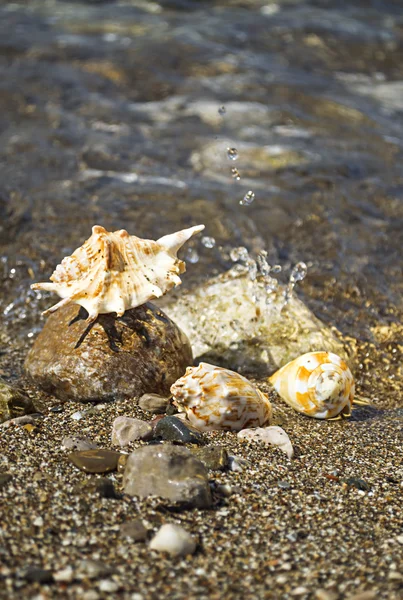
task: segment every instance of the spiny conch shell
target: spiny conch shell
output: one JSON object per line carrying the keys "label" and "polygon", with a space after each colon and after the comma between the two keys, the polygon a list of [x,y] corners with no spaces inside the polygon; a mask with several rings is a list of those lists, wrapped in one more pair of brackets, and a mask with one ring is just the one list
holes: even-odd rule
{"label": "spiny conch shell", "polygon": [[157,298],[182,282],[179,275],[185,271],[185,263],[177,258],[177,252],[188,239],[204,229],[204,225],[198,225],[160,238],[156,241],[143,239],[130,235],[124,229],[110,233],[100,226],[93,226],[91,237],[70,256],[63,259],[50,278],[53,283],[35,283],[30,288],[55,292],[63,299],[42,314],[46,315],[71,302],[81,305],[88,311],[88,322],[94,321],[100,313],[116,312],[118,317],[122,316],[126,310],[139,306],[153,298]]}
{"label": "spiny conch shell", "polygon": [[257,427],[269,422],[272,414],[271,405],[266,395],[255,388],[249,380],[235,372],[202,362],[196,367],[188,367],[184,376],[177,380],[171,387],[174,403],[180,411],[185,411],[191,424],[201,430],[207,431],[216,430],[234,430],[238,431],[246,427]]}
{"label": "spiny conch shell", "polygon": [[269,378],[270,382],[284,401],[300,413],[319,419],[327,419],[334,418],[338,415],[346,417],[350,416],[354,397],[355,387],[352,374],[346,363],[337,354],[325,352],[311,352],[303,355],[285,365]]}

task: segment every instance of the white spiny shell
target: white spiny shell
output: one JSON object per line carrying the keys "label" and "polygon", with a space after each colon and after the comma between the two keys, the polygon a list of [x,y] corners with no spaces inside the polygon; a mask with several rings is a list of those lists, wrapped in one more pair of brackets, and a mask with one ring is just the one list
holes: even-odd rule
{"label": "white spiny shell", "polygon": [[203,224],[162,237],[156,241],[143,239],[130,235],[124,230],[109,232],[100,226],[93,226],[91,237],[70,256],[63,259],[50,278],[53,283],[38,283],[31,285],[32,289],[46,290],[55,292],[64,299],[43,313],[46,315],[71,302],[76,303],[84,307],[89,314],[88,321],[93,321],[101,313],[116,312],[117,316],[122,316],[126,310],[137,307],[153,298],[157,298],[182,282],[179,275],[185,271],[185,263],[177,258],[177,253],[181,246],[191,237],[205,228]]}
{"label": "white spiny shell", "polygon": [[309,416],[320,419],[333,418],[340,414],[344,416],[350,416],[354,395],[355,388],[352,374],[346,363],[336,354],[325,352],[313,352],[307,353],[288,363],[271,376],[269,380],[283,400],[297,411]]}
{"label": "white spiny shell", "polygon": [[257,427],[269,422],[272,414],[271,404],[265,394],[258,390],[244,377],[235,372],[202,362],[196,367],[188,367],[185,374],[170,387],[174,398],[174,403],[180,411],[185,411],[190,422],[199,429],[204,431],[217,430],[240,430],[247,427]]}

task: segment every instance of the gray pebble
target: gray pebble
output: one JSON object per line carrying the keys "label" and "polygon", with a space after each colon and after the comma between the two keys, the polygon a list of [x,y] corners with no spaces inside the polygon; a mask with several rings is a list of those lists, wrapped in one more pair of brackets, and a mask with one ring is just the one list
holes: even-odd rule
{"label": "gray pebble", "polygon": [[168,500],[199,508],[208,508],[211,504],[211,496],[206,469],[202,462],[195,458],[187,448],[166,444],[161,445],[151,445],[138,449],[131,453],[127,461],[123,479],[123,485],[125,493],[134,496],[147,497],[152,495],[159,496]]}
{"label": "gray pebble", "polygon": [[152,438],[153,430],[149,423],[146,422],[139,419],[132,418],[125,416],[119,416],[114,420],[112,430],[112,444],[123,447],[136,440],[146,440]]}
{"label": "gray pebble", "polygon": [[138,404],[141,409],[146,412],[149,412],[153,414],[163,414],[165,413],[169,403],[169,399],[164,397],[157,394],[144,394],[139,400]]}
{"label": "gray pebble", "polygon": [[82,451],[89,450],[98,448],[97,444],[88,438],[84,437],[76,436],[69,436],[63,438],[62,443],[62,448],[67,450]]}

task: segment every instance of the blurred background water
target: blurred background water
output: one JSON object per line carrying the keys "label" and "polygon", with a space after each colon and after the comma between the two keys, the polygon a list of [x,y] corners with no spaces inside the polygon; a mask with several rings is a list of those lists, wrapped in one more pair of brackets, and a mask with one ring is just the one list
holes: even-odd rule
{"label": "blurred background water", "polygon": [[24,0],[0,4],[0,339],[3,353],[10,357],[1,373],[9,377],[18,376],[22,357],[41,325],[40,311],[52,302],[29,290],[32,281],[47,280],[56,264],[89,237],[94,223],[152,239],[190,225],[205,222],[207,239],[195,238],[183,253],[189,265],[183,286],[190,287],[231,266],[230,249],[244,245],[251,253],[266,250],[270,264],[281,264],[284,282],[297,262],[307,263],[309,272],[297,291],[320,318],[375,350],[381,366],[383,353],[397,362],[392,378],[400,374],[403,223],[403,12],[400,0],[305,0],[149,1],[145,0],[105,1]]}

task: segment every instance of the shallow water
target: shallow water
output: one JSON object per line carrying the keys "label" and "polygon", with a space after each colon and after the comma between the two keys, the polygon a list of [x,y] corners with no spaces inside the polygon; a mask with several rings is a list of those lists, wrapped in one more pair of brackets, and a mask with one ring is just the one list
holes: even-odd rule
{"label": "shallow water", "polygon": [[[52,301],[28,290],[32,281],[47,280],[55,265],[88,237],[94,223],[151,238],[204,221],[207,235],[216,238],[216,247],[207,249],[198,238],[191,246],[184,286],[197,285],[199,281],[230,266],[227,250],[240,244],[252,251],[267,249],[269,262],[282,264],[284,281],[297,261],[308,263],[308,274],[297,290],[320,318],[361,342],[364,354],[374,361],[387,361],[394,384],[399,377],[402,302],[403,184],[402,150],[403,138],[403,15],[397,2],[282,1],[274,3],[252,0],[221,2],[162,1],[82,2],[35,0],[2,4],[0,8],[0,214],[1,336],[5,362],[2,375],[12,379],[20,375],[22,357],[41,325],[40,311]],[[256,195],[251,205],[239,205],[249,190]],[[237,149],[236,162],[227,156],[227,148]],[[239,170],[240,180],[233,178],[231,168]]]}

